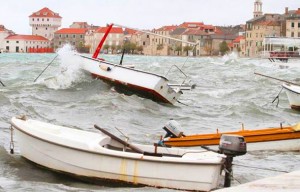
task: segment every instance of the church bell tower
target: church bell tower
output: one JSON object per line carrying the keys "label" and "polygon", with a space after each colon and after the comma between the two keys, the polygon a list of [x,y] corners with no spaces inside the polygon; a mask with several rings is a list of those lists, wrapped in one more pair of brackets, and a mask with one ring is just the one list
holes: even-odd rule
{"label": "church bell tower", "polygon": [[254,9],[253,14],[254,18],[258,17],[262,15],[262,4],[261,0],[255,0],[254,5]]}

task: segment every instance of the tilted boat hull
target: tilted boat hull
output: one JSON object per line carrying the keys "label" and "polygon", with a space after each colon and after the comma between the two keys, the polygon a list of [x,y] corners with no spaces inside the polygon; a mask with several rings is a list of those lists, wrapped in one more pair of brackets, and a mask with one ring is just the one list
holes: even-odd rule
{"label": "tilted boat hull", "polygon": [[126,89],[131,92],[144,97],[151,99],[155,101],[173,104],[176,102],[182,93],[181,89],[174,89],[168,85],[168,81],[165,77],[155,74],[119,65],[79,55],[76,55],[81,58],[83,65],[83,69],[92,74],[93,77],[98,78],[115,86],[121,87],[122,89]]}
{"label": "tilted boat hull", "polygon": [[[164,152],[171,151],[174,156],[181,153],[182,157],[165,156],[161,157],[151,156],[130,152],[116,151],[105,148],[102,145],[111,139],[105,135],[62,127],[31,120],[25,121],[13,118],[12,121],[20,150],[22,156],[35,163],[51,169],[86,178],[113,180],[127,182],[133,184],[137,184],[186,190],[195,190],[208,191],[218,186],[219,182],[220,174],[224,160],[224,156],[205,151],[198,152],[179,149],[175,149],[157,148],[158,152]],[[149,149],[153,152],[154,146],[134,145],[144,150]]]}
{"label": "tilted boat hull", "polygon": [[298,86],[290,84],[284,83],[282,86],[286,91],[287,96],[289,101],[289,103],[292,109],[299,110],[300,110],[300,86]]}
{"label": "tilted boat hull", "polygon": [[222,134],[234,134],[243,136],[247,144],[247,151],[263,150],[286,151],[296,151],[300,150],[300,131],[296,131],[291,127],[285,127],[281,128],[272,128],[256,130],[244,130],[233,132],[214,133],[210,134],[205,134],[189,135],[184,137],[178,138],[167,138],[163,141],[165,145],[177,147],[187,147],[206,146],[213,147],[213,149],[217,149],[219,144],[220,138]]}

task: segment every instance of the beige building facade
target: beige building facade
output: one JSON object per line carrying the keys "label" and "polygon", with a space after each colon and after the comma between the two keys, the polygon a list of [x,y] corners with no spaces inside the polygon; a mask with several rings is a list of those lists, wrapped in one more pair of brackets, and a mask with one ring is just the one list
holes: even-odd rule
{"label": "beige building facade", "polygon": [[298,8],[298,10],[293,13],[289,14],[286,18],[286,37],[291,37],[300,38],[300,8]]}
{"label": "beige building facade", "polygon": [[39,35],[51,40],[54,38],[54,32],[58,30],[58,29],[61,25],[61,22],[62,18],[59,14],[52,11],[46,7],[36,12],[29,16],[29,23],[32,28],[32,35]]}

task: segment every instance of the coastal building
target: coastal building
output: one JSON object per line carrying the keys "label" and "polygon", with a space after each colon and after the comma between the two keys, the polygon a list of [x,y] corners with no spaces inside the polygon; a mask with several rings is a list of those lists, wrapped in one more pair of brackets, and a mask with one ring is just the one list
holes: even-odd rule
{"label": "coastal building", "polygon": [[68,27],[71,28],[81,28],[86,29],[90,28],[90,25],[86,22],[74,22]]}
{"label": "coastal building", "polygon": [[288,12],[288,11],[286,7],[286,20],[285,24],[286,28],[286,37],[291,37],[300,38],[300,8],[298,8],[298,10],[292,12]]}
{"label": "coastal building", "polygon": [[12,53],[24,52],[28,53],[33,52],[37,52],[41,53],[48,52],[53,52],[52,48],[50,48],[50,40],[42,36],[36,35],[10,35],[4,39],[4,46],[6,51]]}
{"label": "coastal building", "polygon": [[87,51],[84,51],[85,45],[85,35],[87,31],[87,29],[85,28],[62,28],[54,33],[54,40],[53,38],[54,48],[57,49],[62,47],[66,44],[70,44],[71,45],[79,52],[85,52]]}
{"label": "coastal building", "polygon": [[[150,46],[147,52],[147,54],[152,55],[159,55],[163,56],[170,55],[170,39],[159,36],[150,36]],[[170,26],[164,26],[158,29],[155,29],[153,32],[156,34],[168,37],[170,37],[170,35],[177,27],[176,25],[172,25]]]}
{"label": "coastal building", "polygon": [[[122,45],[124,40],[124,33],[122,28],[120,27],[112,27],[112,28],[106,39],[104,43],[103,50],[107,48],[108,49],[111,51],[115,50],[117,47]],[[94,53],[99,43],[107,30],[108,27],[99,27],[92,35],[92,39],[90,47],[90,53]]]}
{"label": "coastal building", "polygon": [[4,39],[9,36],[15,34],[14,32],[5,28],[4,25],[0,25],[0,53],[6,52],[6,48]]}
{"label": "coastal building", "polygon": [[245,36],[241,35],[237,37],[233,40],[232,45],[232,51],[238,53],[240,57],[246,56],[245,55]]}
{"label": "coastal building", "polygon": [[29,16],[29,23],[32,28],[32,35],[39,35],[51,40],[54,38],[54,32],[57,31],[61,24],[62,17],[57,13],[53,12],[53,11],[46,7],[42,9],[36,12],[35,12]]}
{"label": "coastal building", "polygon": [[210,54],[208,50],[207,52],[207,47],[211,47],[211,44],[210,37],[209,33],[200,29],[188,29],[182,33],[182,40],[190,42],[197,43],[197,44],[195,47],[187,43],[182,43],[182,49],[183,54],[197,56],[204,55],[208,55]]}

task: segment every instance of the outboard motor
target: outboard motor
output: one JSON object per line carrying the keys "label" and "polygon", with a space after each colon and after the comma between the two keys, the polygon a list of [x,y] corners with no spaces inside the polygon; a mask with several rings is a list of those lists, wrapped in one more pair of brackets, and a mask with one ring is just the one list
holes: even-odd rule
{"label": "outboard motor", "polygon": [[246,147],[246,143],[243,136],[237,135],[235,135],[223,134],[220,139],[219,148],[220,152],[226,155],[234,156],[238,156],[246,154],[247,150]]}
{"label": "outboard motor", "polygon": [[163,137],[165,138],[169,137],[174,138],[178,138],[182,136],[183,136],[183,132],[179,131],[182,129],[180,125],[177,121],[173,120],[171,120],[166,123],[166,125],[162,128],[166,131],[166,135]]}
{"label": "outboard motor", "polygon": [[226,169],[225,174],[224,187],[230,187],[231,183],[232,167],[232,165],[233,157],[243,155],[247,153],[246,143],[243,136],[237,135],[235,135],[223,134],[220,139],[219,148],[220,153],[222,153],[226,155],[225,166],[224,168]]}

